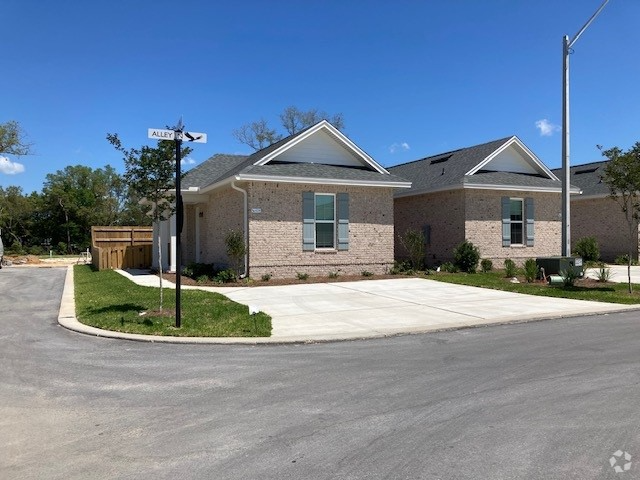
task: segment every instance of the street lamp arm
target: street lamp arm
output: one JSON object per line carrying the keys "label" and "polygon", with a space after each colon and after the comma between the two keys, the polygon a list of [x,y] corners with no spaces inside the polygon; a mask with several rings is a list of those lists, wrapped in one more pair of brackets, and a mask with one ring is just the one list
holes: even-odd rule
{"label": "street lamp arm", "polygon": [[578,32],[570,41],[567,46],[569,50],[582,34],[602,11],[608,2],[610,0],[605,0],[599,8],[590,18],[585,24]]}

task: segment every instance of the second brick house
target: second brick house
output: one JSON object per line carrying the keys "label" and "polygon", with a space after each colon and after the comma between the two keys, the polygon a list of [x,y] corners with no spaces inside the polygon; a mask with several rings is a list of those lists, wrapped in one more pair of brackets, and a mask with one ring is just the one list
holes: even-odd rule
{"label": "second brick house", "polygon": [[[521,264],[527,258],[559,255],[561,250],[561,182],[521,140],[513,136],[432,156],[389,168],[390,173],[412,181],[412,187],[395,192],[394,211],[396,238],[396,256],[400,258],[408,256],[397,238],[409,229],[420,229],[425,233],[427,262],[431,266],[453,260],[453,249],[466,239],[479,247],[482,258],[488,258],[500,265],[508,257]],[[579,194],[579,188],[571,187],[571,194]]]}

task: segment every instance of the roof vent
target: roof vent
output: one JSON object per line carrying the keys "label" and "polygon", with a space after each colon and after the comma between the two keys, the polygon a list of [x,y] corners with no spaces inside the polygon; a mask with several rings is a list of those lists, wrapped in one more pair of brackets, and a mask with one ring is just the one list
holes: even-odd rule
{"label": "roof vent", "polygon": [[430,165],[446,162],[448,160],[449,160],[452,155],[449,155],[434,159],[430,161]]}
{"label": "roof vent", "polygon": [[598,170],[599,167],[593,167],[595,168],[591,168],[577,171],[574,172],[575,175],[588,173],[592,173]]}

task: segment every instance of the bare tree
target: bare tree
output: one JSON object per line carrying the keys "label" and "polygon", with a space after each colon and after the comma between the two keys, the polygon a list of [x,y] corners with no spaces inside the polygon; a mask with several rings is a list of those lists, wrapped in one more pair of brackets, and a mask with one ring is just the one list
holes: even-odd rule
{"label": "bare tree", "polygon": [[[323,111],[316,109],[312,109],[303,111],[294,106],[288,106],[279,116],[283,128],[288,135],[293,135],[323,120],[327,120],[335,127],[339,130],[344,130],[344,119],[341,113],[330,115]],[[283,138],[283,135],[278,133],[275,129],[270,129],[265,119],[244,125],[232,132],[233,136],[240,142],[251,147],[255,150],[259,150],[268,146]]]}

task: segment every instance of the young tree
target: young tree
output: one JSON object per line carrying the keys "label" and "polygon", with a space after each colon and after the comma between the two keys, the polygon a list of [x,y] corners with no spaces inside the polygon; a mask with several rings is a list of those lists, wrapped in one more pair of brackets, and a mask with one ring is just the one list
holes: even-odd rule
{"label": "young tree", "polygon": [[[168,220],[176,209],[175,201],[176,197],[171,192],[175,187],[175,166],[176,156],[174,141],[158,141],[157,147],[143,146],[139,149],[125,149],[122,144],[117,134],[108,134],[107,139],[115,148],[123,154],[126,171],[124,177],[130,191],[139,198],[143,199],[143,208],[146,207],[146,212],[152,219],[154,224],[160,225],[161,221]],[[159,228],[158,229],[158,260],[160,279],[160,312],[163,307],[162,242]],[[186,157],[192,150],[188,147],[182,147],[182,154]],[[177,266],[179,276],[181,266]]]}
{"label": "young tree", "polygon": [[[339,130],[344,130],[344,119],[341,113],[336,114],[332,116],[323,111],[316,109],[311,109],[307,111],[302,111],[294,106],[288,106],[279,116],[282,126],[288,135],[292,135],[325,119],[329,121],[335,127]],[[232,134],[239,142],[249,146],[257,151],[270,145],[278,141],[283,138],[283,134],[279,134],[275,129],[270,128],[265,119],[261,119],[258,121],[246,124],[233,131]]]}
{"label": "young tree", "polygon": [[601,153],[610,160],[605,167],[603,180],[609,188],[611,198],[619,204],[627,220],[629,239],[628,250],[628,291],[632,293],[631,272],[631,261],[638,253],[638,227],[640,216],[640,142],[636,142],[634,146],[625,152],[616,146]]}

